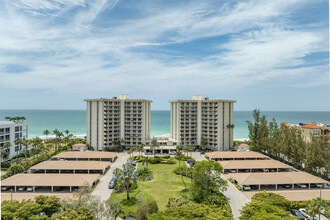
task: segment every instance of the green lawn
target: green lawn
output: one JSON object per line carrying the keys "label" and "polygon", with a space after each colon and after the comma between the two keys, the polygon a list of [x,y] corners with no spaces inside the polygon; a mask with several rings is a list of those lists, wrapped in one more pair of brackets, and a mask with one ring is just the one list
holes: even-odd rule
{"label": "green lawn", "polygon": [[[145,181],[138,181],[138,188],[134,190],[130,193],[131,198],[129,202],[126,199],[126,192],[122,193],[112,193],[110,199],[118,201],[122,204],[125,210],[125,215],[129,215],[130,213],[134,213],[136,206],[136,199],[144,199],[150,197],[157,201],[158,206],[160,210],[165,210],[169,198],[173,197],[178,198],[180,197],[180,191],[184,189],[184,186],[180,176],[176,174],[172,171],[180,165],[176,159],[177,163],[173,165],[163,164],[149,164],[149,168],[153,173],[153,180],[144,182]],[[184,177],[188,190],[191,185],[191,179]],[[186,166],[185,162],[181,161],[181,166]],[[140,163],[137,168],[144,168]]]}

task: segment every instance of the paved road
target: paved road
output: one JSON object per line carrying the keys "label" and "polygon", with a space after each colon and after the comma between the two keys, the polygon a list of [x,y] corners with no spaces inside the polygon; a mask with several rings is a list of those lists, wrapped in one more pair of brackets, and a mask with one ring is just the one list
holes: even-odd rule
{"label": "paved road", "polygon": [[[238,190],[235,186],[235,185],[228,181],[228,186],[227,191],[224,192],[224,194],[228,199],[229,203],[231,207],[234,218],[234,219],[238,219],[238,218],[240,215],[240,211],[245,204],[249,202],[250,202],[242,193],[242,192]],[[205,156],[200,154],[199,152],[194,152],[193,151],[192,156],[196,161],[199,161],[206,160]],[[223,176],[222,174],[222,178],[227,179]]]}
{"label": "paved road", "polygon": [[93,189],[92,195],[97,196],[103,201],[108,200],[113,190],[114,189],[108,189],[108,185],[112,177],[112,174],[115,168],[121,168],[123,164],[125,164],[126,163],[129,156],[126,152],[122,153],[119,153],[118,156],[117,160],[111,166],[111,167],[108,171],[100,180],[100,181],[94,190]]}

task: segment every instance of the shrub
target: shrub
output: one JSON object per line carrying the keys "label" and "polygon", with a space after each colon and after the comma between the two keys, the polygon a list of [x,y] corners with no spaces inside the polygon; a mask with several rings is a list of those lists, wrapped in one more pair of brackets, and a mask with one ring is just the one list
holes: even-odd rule
{"label": "shrub", "polygon": [[138,187],[137,183],[132,181],[131,183],[130,181],[130,190],[138,189],[136,188]]}
{"label": "shrub", "polygon": [[137,172],[137,173],[139,177],[138,179],[141,181],[147,181],[152,179],[152,172],[146,168],[142,168],[144,169],[139,169]]}
{"label": "shrub", "polygon": [[187,176],[187,174],[188,168],[186,167],[177,167],[174,171],[175,174],[180,175],[182,174],[183,176]]}
{"label": "shrub", "polygon": [[155,158],[150,158],[149,163],[153,164],[157,164],[161,162],[161,158],[157,157]]}
{"label": "shrub", "polygon": [[242,189],[239,185],[235,185],[236,188],[241,191]]}
{"label": "shrub", "polygon": [[169,158],[171,159],[168,159],[166,163],[169,164],[176,164],[176,162],[174,158]]}
{"label": "shrub", "polygon": [[1,164],[1,168],[8,168],[12,165],[8,162],[4,162]]}
{"label": "shrub", "polygon": [[234,183],[234,180],[230,178],[228,180],[232,183]]}
{"label": "shrub", "polygon": [[166,155],[161,158],[168,159],[171,157],[169,155]]}
{"label": "shrub", "polygon": [[152,199],[149,199],[145,201],[140,201],[137,206],[136,213],[135,211],[135,216],[137,220],[143,220],[148,219],[148,215],[155,213],[157,213],[159,209],[156,201]]}

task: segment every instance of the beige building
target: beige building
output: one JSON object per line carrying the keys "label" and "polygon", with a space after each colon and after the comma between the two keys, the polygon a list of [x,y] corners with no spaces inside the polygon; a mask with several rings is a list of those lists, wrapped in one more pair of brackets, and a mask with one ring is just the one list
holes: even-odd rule
{"label": "beige building", "polygon": [[202,137],[207,139],[207,147],[217,150],[222,151],[230,149],[233,147],[233,115],[234,103],[237,101],[231,100],[211,100],[208,98],[202,98],[202,96],[193,96],[192,100],[180,100],[170,101],[171,105],[170,138],[177,141],[179,145],[200,146]]}
{"label": "beige building", "polygon": [[132,147],[136,147],[145,142],[150,140],[150,109],[152,101],[143,99],[129,99],[128,95],[120,95],[119,98],[115,97],[111,99],[102,98],[98,99],[86,99],[87,107],[87,143],[96,150],[100,150],[106,147],[114,147],[119,140],[124,140],[124,146]]}

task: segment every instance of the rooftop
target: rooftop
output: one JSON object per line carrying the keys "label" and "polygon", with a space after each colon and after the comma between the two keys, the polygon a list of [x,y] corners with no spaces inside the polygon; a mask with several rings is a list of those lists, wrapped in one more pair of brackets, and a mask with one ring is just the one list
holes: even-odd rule
{"label": "rooftop", "polygon": [[229,161],[218,161],[223,167],[225,169],[252,169],[277,168],[291,168],[291,166],[275,160],[231,160]]}
{"label": "rooftop", "polygon": [[95,151],[68,151],[66,152],[62,152],[52,157],[55,158],[112,158],[117,157],[118,154],[114,152]]}
{"label": "rooftop", "polygon": [[247,158],[269,158],[269,157],[260,153],[252,151],[216,151],[214,152],[209,152],[205,154],[207,156],[212,159],[221,158],[236,158],[240,159]]}
{"label": "rooftop", "polygon": [[310,129],[323,128],[320,126],[318,126],[314,124],[304,124],[306,125],[302,125],[299,127],[306,128],[312,128]]}
{"label": "rooftop", "polygon": [[244,185],[255,185],[280,184],[294,184],[321,183],[327,183],[329,182],[313,175],[309,174],[305,172],[273,172],[271,173],[239,173],[229,174],[229,176],[236,180],[239,184]]}
{"label": "rooftop", "polygon": [[35,165],[29,168],[32,170],[42,170],[47,169],[60,170],[58,169],[65,170],[103,170],[108,166],[111,164],[109,162],[93,161],[45,161],[43,162]]}
{"label": "rooftop", "polygon": [[1,185],[4,186],[82,186],[87,183],[88,185],[92,185],[95,180],[99,177],[99,174],[17,174],[15,175],[10,177],[6,179],[1,181]]}

